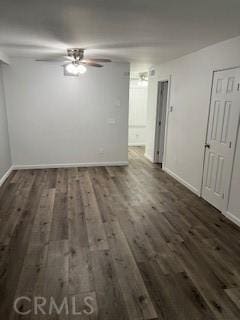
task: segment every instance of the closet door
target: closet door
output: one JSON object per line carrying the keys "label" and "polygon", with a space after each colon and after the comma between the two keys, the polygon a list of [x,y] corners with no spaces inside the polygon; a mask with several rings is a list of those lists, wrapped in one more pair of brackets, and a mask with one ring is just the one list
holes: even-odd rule
{"label": "closet door", "polygon": [[239,89],[240,77],[240,72],[238,68],[230,70],[215,72],[214,75],[211,101],[208,128],[207,139],[205,147],[206,150],[205,157],[203,187],[203,198],[205,199],[219,210],[223,211],[225,199],[228,197],[229,192],[231,176],[236,140],[240,109],[240,93]]}

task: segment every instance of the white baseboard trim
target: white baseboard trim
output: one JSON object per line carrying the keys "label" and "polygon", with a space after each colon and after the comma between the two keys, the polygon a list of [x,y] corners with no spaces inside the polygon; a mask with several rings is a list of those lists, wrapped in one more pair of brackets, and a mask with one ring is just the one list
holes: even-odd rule
{"label": "white baseboard trim", "polygon": [[150,162],[154,163],[154,159],[149,155],[146,153],[145,152],[144,157],[147,158]]}
{"label": "white baseboard trim", "polygon": [[237,217],[231,213],[227,211],[228,212],[222,212],[224,216],[240,227],[240,218]]}
{"label": "white baseboard trim", "polygon": [[144,146],[147,144],[145,143],[128,143],[129,148],[130,147],[133,146],[137,146],[135,147],[140,146]]}
{"label": "white baseboard trim", "polygon": [[14,169],[12,165],[3,176],[0,180],[0,188],[7,179],[11,173]]}
{"label": "white baseboard trim", "polygon": [[13,170],[18,170],[37,169],[43,169],[58,168],[62,168],[81,167],[90,167],[109,166],[126,166],[128,165],[128,161],[117,161],[115,162],[100,162],[80,163],[73,163],[53,164],[48,164],[28,165],[14,165],[12,166]]}
{"label": "white baseboard trim", "polygon": [[[201,197],[201,192],[194,187],[183,179],[174,173],[170,170],[168,168],[164,167],[163,170],[175,179],[186,187],[198,196]],[[228,212],[224,212],[223,210],[222,214],[227,218],[240,227],[240,218],[237,217],[231,213],[227,211]]]}
{"label": "white baseboard trim", "polygon": [[175,179],[186,187],[194,193],[199,196],[200,196],[200,191],[187,182],[183,179],[174,173],[170,170],[167,168],[165,166],[163,170]]}

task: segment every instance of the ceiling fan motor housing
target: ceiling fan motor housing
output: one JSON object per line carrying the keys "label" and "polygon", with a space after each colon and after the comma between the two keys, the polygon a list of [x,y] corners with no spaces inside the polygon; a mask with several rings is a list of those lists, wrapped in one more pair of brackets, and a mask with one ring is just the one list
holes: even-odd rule
{"label": "ceiling fan motor housing", "polygon": [[67,53],[69,57],[73,57],[75,60],[79,60],[83,59],[84,55],[84,49],[74,48],[70,48],[72,49],[68,49],[67,52]]}

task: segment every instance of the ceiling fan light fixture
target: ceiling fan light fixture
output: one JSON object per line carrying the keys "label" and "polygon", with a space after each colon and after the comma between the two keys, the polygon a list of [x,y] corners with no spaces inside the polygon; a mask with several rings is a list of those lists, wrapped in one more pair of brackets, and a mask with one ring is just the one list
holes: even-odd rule
{"label": "ceiling fan light fixture", "polygon": [[75,75],[77,75],[78,71],[77,70],[76,65],[72,64],[74,63],[69,63],[68,65],[67,63],[66,69],[68,73]]}
{"label": "ceiling fan light fixture", "polygon": [[66,68],[67,72],[74,75],[84,74],[87,70],[87,68],[85,66],[78,64],[71,63],[66,66]]}
{"label": "ceiling fan light fixture", "polygon": [[82,66],[81,64],[76,67],[77,68],[77,72],[80,74],[84,74],[87,70],[87,69],[83,64]]}
{"label": "ceiling fan light fixture", "polygon": [[[67,55],[63,55],[61,59],[64,63],[64,74],[67,75],[77,76],[86,72],[87,70],[85,66],[86,65],[88,66],[100,68],[104,66],[103,64],[107,63],[112,62],[110,59],[106,58],[90,58],[84,59],[84,51],[86,50],[79,48],[74,48],[70,49],[67,49]],[[40,59],[35,60],[37,61],[59,61],[59,57],[58,55],[55,59],[52,57]]]}

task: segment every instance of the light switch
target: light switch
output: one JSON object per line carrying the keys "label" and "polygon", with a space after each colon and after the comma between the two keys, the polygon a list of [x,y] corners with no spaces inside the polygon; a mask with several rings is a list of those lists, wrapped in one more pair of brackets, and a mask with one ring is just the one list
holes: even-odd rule
{"label": "light switch", "polygon": [[108,120],[108,124],[116,124],[116,119],[112,118],[109,118]]}
{"label": "light switch", "polygon": [[121,103],[120,99],[116,99],[115,104],[116,107],[121,107]]}
{"label": "light switch", "polygon": [[99,148],[99,153],[100,155],[104,155],[104,149],[103,148]]}

